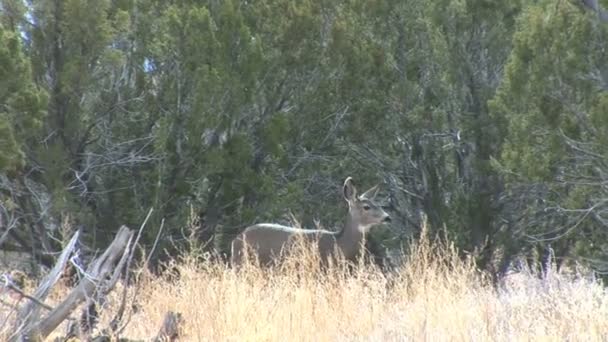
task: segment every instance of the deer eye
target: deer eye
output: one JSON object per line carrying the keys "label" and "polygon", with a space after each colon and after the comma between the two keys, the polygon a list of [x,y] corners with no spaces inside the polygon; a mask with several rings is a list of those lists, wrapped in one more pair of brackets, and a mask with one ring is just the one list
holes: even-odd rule
{"label": "deer eye", "polygon": [[364,204],[363,207],[364,210],[369,210],[370,209],[370,205],[366,204]]}

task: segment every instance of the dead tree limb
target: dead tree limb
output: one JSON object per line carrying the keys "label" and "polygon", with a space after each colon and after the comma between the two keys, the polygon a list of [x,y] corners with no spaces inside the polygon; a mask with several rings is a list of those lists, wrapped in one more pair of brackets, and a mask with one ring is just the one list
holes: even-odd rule
{"label": "dead tree limb", "polygon": [[183,316],[179,313],[175,313],[169,310],[165,315],[162,325],[158,334],[153,340],[155,342],[176,341],[179,338],[181,327],[183,323]]}
{"label": "dead tree limb", "polygon": [[[119,259],[124,261],[124,255],[128,253],[132,241],[133,233],[128,227],[122,226],[119,230],[114,240],[101,256],[95,259],[88,268],[86,273],[79,283],[62,303],[61,302],[58,306],[39,322],[33,322],[27,325],[22,326],[19,332],[12,337],[11,341],[29,340],[30,341],[41,340],[45,338],[60,324],[68,317],[75,308],[87,298],[91,297],[98,289],[102,281],[111,275],[112,281],[108,284],[113,286],[116,272],[120,273],[120,269],[115,267]],[[108,292],[111,288],[106,289]]]}
{"label": "dead tree limb", "polygon": [[[130,265],[128,261],[132,251],[137,242],[136,240],[134,243],[129,243],[126,247],[118,264],[107,281],[99,284],[92,296],[87,297],[87,303],[81,314],[81,328],[80,335],[87,335],[91,333],[98,320],[95,308],[98,304],[101,308],[105,304],[107,296],[109,293],[115,286],[123,272],[128,273],[128,269]],[[125,292],[126,290],[126,283],[125,285]]]}
{"label": "dead tree limb", "polygon": [[[6,276],[5,274],[2,278],[4,283],[3,287],[7,290],[12,291],[16,293],[21,297],[19,298],[25,298],[37,304],[48,311],[51,311],[53,308],[40,300],[26,293],[18,287],[6,280]],[[5,301],[0,301],[0,302],[4,302]]]}
{"label": "dead tree limb", "polygon": [[[125,286],[123,290],[122,297],[119,307],[116,313],[110,323],[110,328],[114,334],[119,335],[124,329],[127,325],[130,320],[129,316],[126,323],[122,323],[126,307],[127,297],[127,286]],[[133,260],[135,251],[135,247],[139,242],[144,228],[153,211],[151,207],[148,213],[141,225],[128,258],[127,265],[125,271],[125,284],[129,284],[130,282],[129,274],[128,270],[130,267]],[[135,284],[135,292],[133,300],[135,301],[139,287],[139,284]],[[122,327],[119,327],[119,324],[122,324]],[[161,226],[162,229],[162,223]]]}
{"label": "dead tree limb", "polygon": [[19,311],[16,324],[20,327],[28,327],[34,322],[38,321],[40,317],[40,310],[42,306],[40,303],[43,303],[51,289],[59,279],[66,264],[76,245],[79,236],[79,232],[76,232],[70,240],[67,246],[65,247],[55,265],[49,274],[45,277],[32,296],[36,300],[29,300]]}

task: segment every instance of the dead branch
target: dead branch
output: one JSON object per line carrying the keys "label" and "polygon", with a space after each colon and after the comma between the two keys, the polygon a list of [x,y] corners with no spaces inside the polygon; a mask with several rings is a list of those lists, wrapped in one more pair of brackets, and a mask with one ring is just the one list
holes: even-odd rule
{"label": "dead branch", "polygon": [[181,327],[183,323],[183,316],[179,313],[175,313],[171,311],[166,313],[164,318],[163,323],[158,334],[153,340],[154,342],[169,341],[175,341],[179,338]]}
{"label": "dead branch", "polygon": [[68,317],[75,308],[87,298],[91,297],[103,286],[102,281],[110,276],[110,281],[105,284],[105,291],[110,291],[115,284],[121,271],[121,267],[115,267],[120,257],[120,266],[124,266],[125,261],[131,245],[133,233],[128,227],[122,226],[119,230],[114,240],[101,256],[97,258],[92,262],[83,278],[63,302],[62,302],[42,320],[37,323],[30,319],[26,325],[18,326],[20,332],[16,334],[12,337],[11,341],[27,340],[37,340],[46,338],[56,327]]}
{"label": "dead branch", "polygon": [[[127,291],[128,289],[126,285],[123,290],[121,302],[119,308],[111,321],[110,326],[111,330],[116,334],[120,334],[126,326],[126,322],[122,327],[119,327],[119,323],[121,323],[123,319],[125,311],[127,299]],[[139,242],[142,233],[145,226],[153,211],[151,207],[148,213],[141,225],[136,238],[134,242],[133,246],[136,246]],[[129,269],[132,263],[135,251],[135,248],[132,248],[129,254],[127,264],[126,270]],[[129,284],[129,275],[128,271],[125,274],[125,284]],[[137,293],[138,286],[136,284],[135,295],[134,300]]]}
{"label": "dead branch", "polygon": [[[8,280],[6,275],[3,275],[2,278],[4,283],[2,286],[8,290],[15,292],[21,297],[19,298],[26,298],[35,303],[41,307],[49,311],[51,311],[53,308],[35,297],[27,294],[17,286],[13,284]],[[4,301],[0,301],[0,303],[4,303]]]}
{"label": "dead branch", "polygon": [[[81,314],[81,329],[80,334],[89,334],[93,329],[98,320],[98,313],[96,309],[97,306],[101,307],[105,304],[107,296],[115,286],[119,279],[119,278],[123,271],[127,272],[130,265],[130,261],[127,263],[137,242],[131,244],[130,242],[125,249],[119,262],[109,280],[98,285],[93,296],[87,298],[87,303]],[[125,292],[126,290],[126,283],[125,285]]]}
{"label": "dead branch", "polygon": [[76,232],[62,252],[57,262],[51,271],[43,280],[31,297],[35,298],[37,300],[31,300],[20,309],[16,323],[18,326],[27,327],[39,320],[41,304],[44,301],[51,289],[59,279],[66,264],[76,245],[79,236],[79,232]]}

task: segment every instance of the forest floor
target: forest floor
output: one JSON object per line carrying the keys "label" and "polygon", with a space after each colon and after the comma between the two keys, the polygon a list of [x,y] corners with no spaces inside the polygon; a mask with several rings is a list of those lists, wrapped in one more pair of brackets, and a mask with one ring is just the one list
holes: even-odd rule
{"label": "forest floor", "polygon": [[[281,269],[265,270],[248,266],[238,272],[221,265],[191,257],[176,262],[170,275],[161,278],[145,273],[140,274],[135,305],[129,305],[130,321],[122,336],[135,339],[148,339],[156,334],[167,311],[179,312],[184,318],[182,341],[422,341],[507,341],[536,340],[601,341],[608,336],[608,292],[597,280],[574,273],[549,273],[543,277],[522,273],[510,274],[500,286],[495,287],[476,270],[471,263],[462,260],[452,248],[439,246],[424,241],[413,249],[410,260],[396,272],[389,276],[370,266],[360,266],[350,273],[338,266],[322,273],[315,265],[314,258],[303,256],[295,257]],[[106,326],[117,306],[122,292],[119,284],[106,303],[99,327]],[[68,290],[59,288],[49,299],[49,303],[60,300]],[[65,331],[62,326],[53,337]],[[132,299],[135,294],[131,289],[128,294]]]}

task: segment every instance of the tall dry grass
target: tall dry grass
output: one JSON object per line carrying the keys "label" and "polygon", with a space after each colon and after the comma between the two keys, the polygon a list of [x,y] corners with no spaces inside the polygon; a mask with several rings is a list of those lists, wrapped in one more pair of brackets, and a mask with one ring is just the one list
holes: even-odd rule
{"label": "tall dry grass", "polygon": [[[138,297],[138,309],[123,335],[132,338],[148,338],[156,333],[164,314],[169,310],[181,313],[185,320],[184,341],[394,341],[482,341],[563,340],[598,341],[608,339],[608,293],[598,282],[581,277],[552,273],[541,279],[532,275],[522,273],[511,276],[499,290],[489,284],[470,263],[461,259],[452,247],[425,239],[413,247],[409,261],[394,274],[386,275],[371,266],[357,265],[350,271],[342,264],[321,270],[314,255],[297,253],[281,269],[261,269],[248,265],[237,271],[216,263],[202,260],[194,255],[185,257],[174,265],[175,274],[164,278],[144,277]],[[116,305],[118,296],[112,295],[107,313]]]}
{"label": "tall dry grass", "polygon": [[198,262],[189,256],[176,266],[180,277],[172,282],[161,279],[150,279],[141,298],[141,309],[126,332],[127,336],[144,338],[156,329],[164,313],[170,309],[184,314],[186,341],[218,341],[227,340],[262,341],[411,340],[452,341],[575,340],[606,340],[608,336],[608,293],[597,281],[553,273],[541,279],[531,274],[516,274],[507,279],[503,287],[498,290],[484,279],[469,262],[463,261],[452,247],[425,239],[412,249],[410,260],[394,274],[386,275],[373,267],[359,265],[349,272],[342,263],[321,271],[314,255],[298,252],[280,269],[264,270],[249,266],[237,271],[209,262]]}

